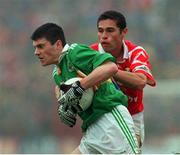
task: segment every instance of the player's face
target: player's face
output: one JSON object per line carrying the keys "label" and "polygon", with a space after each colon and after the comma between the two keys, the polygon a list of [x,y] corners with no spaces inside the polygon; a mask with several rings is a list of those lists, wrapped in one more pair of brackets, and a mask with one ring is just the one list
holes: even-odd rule
{"label": "player's face", "polygon": [[58,62],[59,55],[60,53],[58,52],[62,50],[58,48],[58,43],[57,43],[58,41],[53,45],[47,40],[44,38],[40,38],[42,39],[39,39],[35,41],[33,41],[33,45],[35,49],[34,53],[39,59],[43,67],[44,66],[45,66],[53,64],[57,64]]}
{"label": "player's face", "polygon": [[98,24],[98,37],[99,41],[101,44],[104,50],[110,53],[116,52],[117,51],[119,52],[121,50],[122,46],[122,40],[123,40],[125,35],[124,31],[120,32],[119,26],[118,28],[115,21],[110,19],[105,19],[107,20],[101,20]]}

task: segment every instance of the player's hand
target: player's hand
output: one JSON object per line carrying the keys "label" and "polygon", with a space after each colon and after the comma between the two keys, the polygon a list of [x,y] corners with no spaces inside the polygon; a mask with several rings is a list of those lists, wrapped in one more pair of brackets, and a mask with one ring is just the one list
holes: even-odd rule
{"label": "player's hand", "polygon": [[60,120],[65,124],[70,127],[73,127],[76,123],[76,116],[77,114],[72,108],[68,107],[64,107],[61,103],[58,108],[58,112]]}
{"label": "player's hand", "polygon": [[71,106],[75,108],[78,112],[82,111],[81,107],[79,105],[79,101],[81,98],[85,90],[84,89],[80,84],[80,81],[77,81],[72,84],[71,85],[63,84],[60,85],[60,89],[65,93],[58,99],[58,103],[59,101],[60,105],[66,106],[65,107],[69,106],[67,107]]}

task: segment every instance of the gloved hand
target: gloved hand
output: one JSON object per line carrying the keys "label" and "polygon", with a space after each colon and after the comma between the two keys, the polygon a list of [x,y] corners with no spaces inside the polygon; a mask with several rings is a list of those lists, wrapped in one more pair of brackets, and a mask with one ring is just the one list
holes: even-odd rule
{"label": "gloved hand", "polygon": [[58,108],[58,112],[60,120],[65,124],[70,127],[73,127],[76,123],[76,117],[77,113],[74,109],[73,111],[73,108],[69,107],[64,107],[64,105],[60,104]]}
{"label": "gloved hand", "polygon": [[65,107],[69,107],[69,106],[74,108],[78,111],[76,112],[81,112],[82,110],[82,109],[79,105],[79,101],[81,98],[85,90],[84,89],[80,84],[80,81],[77,81],[72,84],[70,85],[65,84],[61,84],[60,87],[61,90],[64,91],[64,94],[61,96],[60,97],[58,100],[59,104],[64,106]]}

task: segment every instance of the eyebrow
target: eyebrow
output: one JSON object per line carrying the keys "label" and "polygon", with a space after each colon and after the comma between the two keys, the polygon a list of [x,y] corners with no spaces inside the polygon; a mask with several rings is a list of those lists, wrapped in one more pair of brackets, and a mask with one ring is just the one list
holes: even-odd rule
{"label": "eyebrow", "polygon": [[106,30],[104,31],[115,30],[117,28],[114,27],[108,27],[104,28],[102,27],[98,27],[98,30]]}
{"label": "eyebrow", "polygon": [[45,42],[40,42],[42,43],[38,43],[35,45],[33,43],[33,47],[34,46],[45,45],[47,43]]}

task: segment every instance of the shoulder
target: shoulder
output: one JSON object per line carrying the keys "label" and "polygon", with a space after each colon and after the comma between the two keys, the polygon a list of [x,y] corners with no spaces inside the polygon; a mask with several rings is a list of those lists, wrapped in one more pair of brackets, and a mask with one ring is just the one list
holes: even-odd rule
{"label": "shoulder", "polygon": [[88,49],[89,47],[85,45],[81,44],[74,43],[70,45],[68,51],[68,57],[70,57],[74,59],[75,58],[81,55],[82,53],[83,55],[83,51],[88,51]]}
{"label": "shoulder", "polygon": [[73,50],[79,47],[80,45],[81,44],[74,43],[69,46],[69,50]]}
{"label": "shoulder", "polygon": [[138,46],[132,42],[128,40],[123,41],[125,42],[126,46],[127,46],[129,51],[130,51]]}
{"label": "shoulder", "polygon": [[148,58],[148,54],[145,49],[141,46],[135,44],[128,40],[125,40],[125,43],[128,49],[128,53],[130,58],[133,57],[134,57],[141,54],[142,56],[143,54],[143,56]]}
{"label": "shoulder", "polygon": [[77,51],[88,50],[86,51],[91,50],[92,50],[90,47],[84,44],[83,44],[74,43],[69,46],[69,51]]}
{"label": "shoulder", "polygon": [[96,51],[88,46],[84,44],[79,44],[75,43],[75,44],[70,45],[68,52],[68,56],[67,56],[70,60],[71,62],[76,63],[78,62],[79,63],[86,60],[86,61],[90,61],[97,58],[100,53]]}

